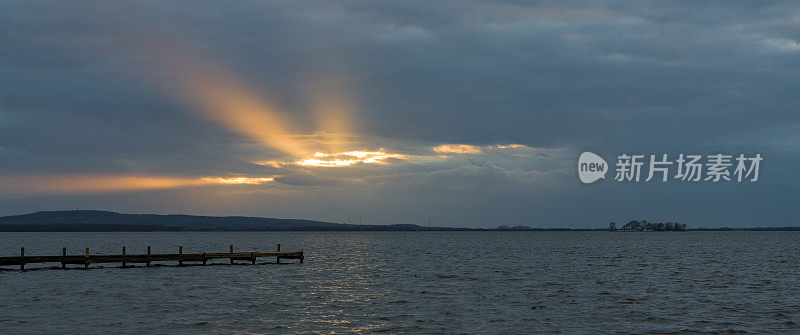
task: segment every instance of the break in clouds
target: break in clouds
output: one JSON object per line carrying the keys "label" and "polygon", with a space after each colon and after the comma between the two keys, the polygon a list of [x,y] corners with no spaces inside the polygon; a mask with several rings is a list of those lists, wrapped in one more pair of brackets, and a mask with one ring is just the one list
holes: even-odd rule
{"label": "break in clouds", "polygon": [[[119,2],[8,1],[0,4],[0,213],[6,215],[39,210],[79,208],[142,212],[291,217],[340,222],[361,217],[364,223],[427,223],[445,226],[488,227],[502,224],[544,227],[598,227],[635,218],[684,222],[697,226],[788,225],[797,217],[792,190],[800,181],[793,170],[799,165],[798,63],[800,59],[800,10],[795,2],[749,2],[685,3],[416,1],[285,2],[281,1]],[[580,184],[576,170],[577,157],[582,151],[595,151],[611,163],[619,153],[664,154],[759,153],[765,157],[759,182],[750,184],[612,183]]]}

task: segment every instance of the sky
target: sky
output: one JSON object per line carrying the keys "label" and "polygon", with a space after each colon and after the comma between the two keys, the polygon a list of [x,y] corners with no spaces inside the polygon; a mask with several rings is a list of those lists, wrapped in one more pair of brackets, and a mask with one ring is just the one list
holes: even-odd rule
{"label": "sky", "polygon": [[[800,146],[800,6],[797,2],[709,1],[293,1],[6,1],[0,2],[0,216],[46,210],[94,209],[133,213],[261,216],[372,224],[409,223],[459,227],[511,226],[596,228],[637,219],[684,222],[690,227],[798,226]],[[759,179],[754,182],[620,182],[613,179],[616,159],[623,153],[651,155],[701,154],[762,155]],[[599,154],[611,165],[607,177],[590,185],[578,180],[578,157],[584,150]]]}

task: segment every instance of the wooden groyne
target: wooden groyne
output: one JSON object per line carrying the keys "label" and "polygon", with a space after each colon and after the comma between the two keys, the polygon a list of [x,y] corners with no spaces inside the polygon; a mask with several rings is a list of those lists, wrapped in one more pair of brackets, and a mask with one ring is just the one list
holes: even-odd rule
{"label": "wooden groyne", "polygon": [[178,253],[172,254],[151,254],[151,247],[147,246],[147,254],[126,254],[126,246],[122,246],[122,253],[115,255],[91,255],[89,248],[85,248],[85,253],[81,255],[67,255],[66,248],[62,248],[62,255],[52,256],[26,256],[24,247],[20,249],[20,256],[0,257],[0,266],[9,265],[18,265],[20,270],[24,270],[26,264],[39,263],[60,263],[62,269],[66,269],[68,264],[79,264],[88,269],[91,263],[121,263],[121,267],[128,267],[132,264],[143,264],[148,267],[154,262],[177,262],[177,266],[183,266],[185,262],[198,262],[206,266],[210,260],[221,259],[228,259],[232,265],[237,261],[247,261],[255,265],[258,258],[275,257],[276,263],[280,264],[282,259],[296,259],[303,263],[304,256],[302,251],[292,252],[280,251],[280,244],[278,244],[277,251],[267,252],[234,252],[233,244],[229,246],[229,252],[217,253],[183,253],[183,246],[178,246]]}

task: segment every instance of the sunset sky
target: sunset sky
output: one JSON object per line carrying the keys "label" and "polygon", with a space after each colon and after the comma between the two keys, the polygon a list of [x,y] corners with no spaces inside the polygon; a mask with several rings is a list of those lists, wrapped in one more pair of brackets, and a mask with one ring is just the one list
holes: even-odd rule
{"label": "sunset sky", "polygon": [[[0,216],[43,210],[94,209],[134,213],[260,216],[374,224],[411,223],[471,227],[506,225],[591,228],[636,219],[681,221],[691,226],[797,226],[800,175],[800,6],[795,2],[626,2],[344,1],[252,1],[0,1]],[[587,186],[577,180],[577,158],[582,151],[597,152],[613,164],[618,154],[762,154],[760,179],[753,183],[618,183],[609,178]]]}

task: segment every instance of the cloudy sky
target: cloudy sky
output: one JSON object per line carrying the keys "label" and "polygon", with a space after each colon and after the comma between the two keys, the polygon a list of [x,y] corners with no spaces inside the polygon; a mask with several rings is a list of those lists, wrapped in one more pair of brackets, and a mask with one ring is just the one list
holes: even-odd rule
{"label": "cloudy sky", "polygon": [[[538,227],[599,227],[636,218],[679,221],[692,226],[782,226],[799,224],[800,112],[800,6],[796,2],[594,1],[237,1],[6,1],[0,2],[0,215],[77,208],[139,213],[264,216],[375,224],[408,223],[476,227],[527,225]],[[617,155],[624,154],[730,154],[763,155],[758,182],[680,182],[618,182],[613,179]],[[598,153],[612,165],[606,179],[586,186],[577,178],[577,159],[583,150]]]}

